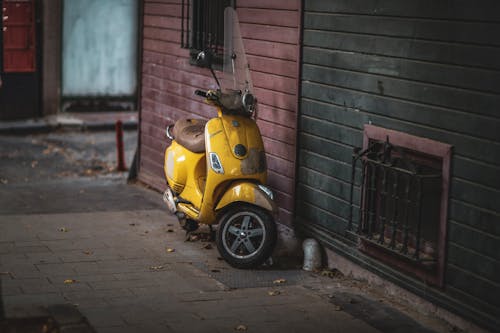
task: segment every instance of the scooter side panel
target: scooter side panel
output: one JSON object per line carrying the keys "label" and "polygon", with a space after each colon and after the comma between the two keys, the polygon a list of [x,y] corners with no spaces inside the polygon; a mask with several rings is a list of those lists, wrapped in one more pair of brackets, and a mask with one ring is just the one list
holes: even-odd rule
{"label": "scooter side panel", "polygon": [[179,144],[174,140],[171,145],[166,151],[164,168],[168,184],[173,190],[183,198],[191,202],[196,210],[200,209],[203,193],[204,178],[206,173],[205,153],[194,153],[188,150]]}

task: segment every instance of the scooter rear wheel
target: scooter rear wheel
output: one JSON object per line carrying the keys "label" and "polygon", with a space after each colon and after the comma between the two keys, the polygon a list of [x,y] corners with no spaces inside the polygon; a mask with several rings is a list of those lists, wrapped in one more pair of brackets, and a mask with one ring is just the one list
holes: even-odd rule
{"label": "scooter rear wheel", "polygon": [[275,222],[270,214],[265,210],[259,207],[247,204],[239,203],[233,205],[228,209],[224,213],[220,219],[216,237],[216,241],[219,252],[224,259],[232,266],[238,268],[251,268],[260,265],[270,257],[276,243],[277,234]]}

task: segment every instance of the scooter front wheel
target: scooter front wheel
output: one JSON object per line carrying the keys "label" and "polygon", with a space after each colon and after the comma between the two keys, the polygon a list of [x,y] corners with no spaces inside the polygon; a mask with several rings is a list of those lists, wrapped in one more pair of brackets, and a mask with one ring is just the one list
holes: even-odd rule
{"label": "scooter front wheel", "polygon": [[270,257],[276,243],[277,234],[275,222],[270,214],[262,208],[256,206],[240,203],[242,204],[235,204],[225,211],[220,219],[216,237],[216,241],[219,252],[224,259],[232,266],[238,268],[251,268],[260,265]]}

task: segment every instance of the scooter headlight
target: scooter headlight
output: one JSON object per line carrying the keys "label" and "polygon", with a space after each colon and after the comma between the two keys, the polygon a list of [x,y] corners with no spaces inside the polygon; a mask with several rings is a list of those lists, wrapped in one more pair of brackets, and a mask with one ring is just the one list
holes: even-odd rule
{"label": "scooter headlight", "polygon": [[213,153],[209,153],[209,158],[211,167],[213,171],[220,174],[224,174],[224,170],[219,158],[217,154],[212,152]]}
{"label": "scooter headlight", "polygon": [[272,191],[272,190],[267,187],[263,185],[258,185],[259,188],[272,200],[274,200],[274,195]]}

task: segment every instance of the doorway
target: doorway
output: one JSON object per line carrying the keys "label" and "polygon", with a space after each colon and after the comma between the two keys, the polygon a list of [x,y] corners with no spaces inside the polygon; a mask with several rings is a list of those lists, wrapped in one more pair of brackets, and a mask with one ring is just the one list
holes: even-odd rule
{"label": "doorway", "polygon": [[0,42],[1,51],[0,62],[0,74],[3,84],[0,90],[0,120],[10,120],[31,118],[40,116],[40,87],[41,49],[39,5],[38,1],[32,0],[0,0],[2,11]]}

